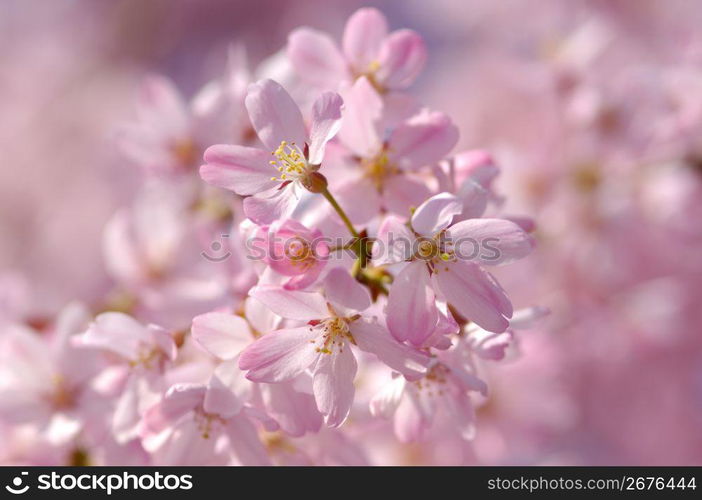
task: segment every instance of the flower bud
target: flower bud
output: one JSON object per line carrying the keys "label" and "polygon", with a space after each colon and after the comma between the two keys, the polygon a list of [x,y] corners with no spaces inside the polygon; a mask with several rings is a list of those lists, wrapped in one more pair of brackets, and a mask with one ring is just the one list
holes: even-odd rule
{"label": "flower bud", "polygon": [[304,187],[313,193],[321,193],[325,191],[328,184],[325,176],[317,172],[313,172],[306,176],[303,182]]}

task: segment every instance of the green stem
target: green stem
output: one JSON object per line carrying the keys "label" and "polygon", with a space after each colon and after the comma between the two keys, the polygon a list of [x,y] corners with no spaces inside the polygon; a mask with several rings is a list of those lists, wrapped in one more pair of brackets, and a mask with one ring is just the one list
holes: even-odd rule
{"label": "green stem", "polygon": [[356,238],[360,238],[359,234],[354,227],[347,215],[326,187],[321,193],[327,200],[332,206],[344,223],[351,234]]}

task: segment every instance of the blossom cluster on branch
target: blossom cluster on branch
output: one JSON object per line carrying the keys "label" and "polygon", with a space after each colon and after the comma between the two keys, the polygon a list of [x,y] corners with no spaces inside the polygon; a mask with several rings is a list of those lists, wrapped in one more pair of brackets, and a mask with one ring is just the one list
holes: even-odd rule
{"label": "blossom cluster on branch", "polygon": [[526,216],[503,214],[503,198],[493,185],[500,169],[487,151],[454,151],[460,133],[447,113],[425,108],[407,91],[424,68],[428,51],[420,35],[404,28],[392,32],[380,11],[363,7],[348,19],[341,42],[308,27],[292,31],[285,50],[252,71],[242,47],[232,47],[224,76],[210,82],[188,103],[169,80],[155,75],[144,83],[136,121],[120,128],[115,138],[124,154],[141,168],[142,184],[133,203],[116,213],[104,231],[104,253],[107,267],[118,286],[98,305],[73,304],[42,326],[6,322],[9,333],[2,341],[1,425],[12,427],[26,460],[35,462],[173,464],[353,464],[369,462],[363,432],[388,424],[400,444],[431,438],[436,431],[470,441],[476,432],[475,406],[484,402],[489,388],[481,373],[482,364],[501,360],[514,350],[515,332],[531,326],[548,312],[535,304],[515,311],[507,293],[488,270],[528,256],[535,246],[533,221]]}

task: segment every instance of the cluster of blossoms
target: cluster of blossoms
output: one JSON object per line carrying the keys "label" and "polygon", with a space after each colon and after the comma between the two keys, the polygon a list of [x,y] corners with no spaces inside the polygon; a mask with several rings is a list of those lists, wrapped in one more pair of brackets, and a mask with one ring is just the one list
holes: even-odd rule
{"label": "cluster of blossoms", "polygon": [[340,45],[328,35],[305,27],[291,32],[284,52],[250,72],[242,47],[232,47],[225,76],[209,83],[187,104],[169,80],[154,76],[145,83],[137,121],[120,129],[116,138],[125,154],[141,167],[144,181],[132,205],[115,214],[104,232],[104,255],[116,289],[98,305],[71,304],[56,318],[30,324],[14,320],[20,299],[3,299],[0,377],[0,433],[13,443],[8,461],[44,463],[229,464],[359,464],[373,462],[365,436],[389,425],[398,444],[431,439],[437,433],[469,442],[476,433],[475,407],[485,403],[489,388],[482,374],[483,364],[503,360],[513,348],[516,330],[529,327],[548,312],[538,305],[515,311],[507,293],[487,269],[523,259],[534,249],[534,223],[526,217],[503,215],[504,200],[492,185],[500,170],[489,153],[477,149],[454,153],[459,131],[447,114],[422,107],[407,91],[422,70],[428,53],[421,37],[411,30],[390,31],[381,12],[366,7],[350,16]]}

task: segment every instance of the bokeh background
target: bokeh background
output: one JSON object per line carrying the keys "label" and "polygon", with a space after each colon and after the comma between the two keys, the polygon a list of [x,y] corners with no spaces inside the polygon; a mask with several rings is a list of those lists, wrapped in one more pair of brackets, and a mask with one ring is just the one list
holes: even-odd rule
{"label": "bokeh background", "polygon": [[[520,336],[520,356],[490,371],[491,397],[478,411],[478,438],[459,452],[476,464],[702,464],[702,191],[702,3],[684,0],[577,1],[481,0],[332,1],[232,0],[0,0],[0,278],[0,308],[11,309],[16,291],[25,286],[32,298],[20,313],[29,323],[54,314],[72,298],[90,302],[111,289],[102,254],[103,227],[116,210],[132,199],[141,177],[114,145],[114,128],[134,117],[137,91],[146,74],[159,73],[171,78],[187,97],[222,71],[230,43],[243,42],[253,65],[282,48],[291,29],[304,24],[339,35],[348,16],[361,5],[379,6],[394,28],[409,27],[423,34],[430,50],[429,64],[413,89],[426,105],[449,113],[462,131],[458,150],[479,147],[492,151],[503,171],[497,185],[508,200],[506,210],[536,218],[539,249],[499,278],[518,306],[542,304],[553,311],[543,328]],[[454,463],[457,444],[405,449],[402,462]]]}

